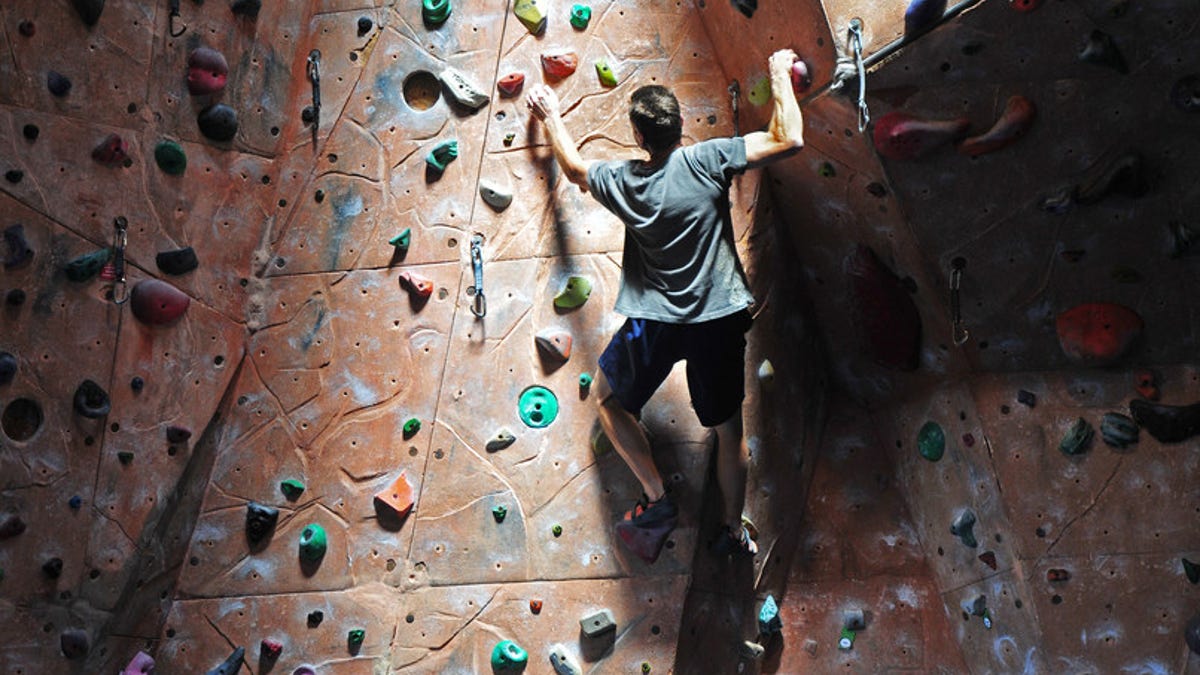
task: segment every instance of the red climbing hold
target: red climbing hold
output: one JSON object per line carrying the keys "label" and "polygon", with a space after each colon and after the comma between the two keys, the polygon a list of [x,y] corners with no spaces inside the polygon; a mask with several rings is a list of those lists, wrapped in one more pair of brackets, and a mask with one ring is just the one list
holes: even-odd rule
{"label": "red climbing hold", "polygon": [[219,51],[206,47],[199,47],[191,52],[188,59],[188,72],[187,79],[189,92],[193,95],[202,95],[219,93],[225,88],[228,74],[228,66],[225,58]]}
{"label": "red climbing hold", "polygon": [[190,303],[190,298],[172,285],[160,280],[148,279],[137,283],[130,293],[130,307],[135,317],[140,321],[149,325],[165,325],[173,322],[183,315]]}
{"label": "red climbing hold", "polygon": [[965,117],[948,120],[924,120],[902,112],[894,111],[884,115],[876,122],[873,132],[873,138],[877,151],[885,157],[895,160],[912,160],[922,157],[938,147],[956,140],[966,133],[969,127],[969,120]]}
{"label": "red climbing hold", "polygon": [[106,137],[102,143],[93,149],[91,156],[96,162],[109,167],[124,167],[129,160],[127,143],[119,135],[114,133]]}
{"label": "red climbing hold", "polygon": [[1151,370],[1147,369],[1142,369],[1135,372],[1136,391],[1143,397],[1152,401],[1156,401],[1160,399],[1160,394],[1155,373]]}
{"label": "red climbing hold", "polygon": [[886,367],[908,371],[914,370],[918,367],[921,335],[921,322],[917,308],[908,291],[898,277],[881,262],[870,247],[859,243],[854,253],[845,260],[844,269],[849,278],[851,313],[865,351],[876,362]]}
{"label": "red climbing hold", "polygon": [[575,72],[578,66],[578,55],[574,52],[567,51],[549,54],[543,54],[541,57],[542,66],[547,76],[559,79],[564,78]]}
{"label": "red climbing hold", "polygon": [[375,499],[392,510],[399,517],[403,518],[411,511],[413,504],[413,491],[406,478],[406,472],[402,471],[393,484],[375,494]]}
{"label": "red climbing hold", "polygon": [[977,156],[1001,149],[1014,143],[1026,134],[1031,127],[1036,116],[1036,107],[1031,100],[1023,96],[1016,95],[1009,98],[1002,114],[989,131],[983,134],[965,139],[959,147],[959,152],[971,156]]}
{"label": "red climbing hold", "polygon": [[1010,5],[1015,10],[1022,12],[1030,12],[1038,8],[1042,4],[1042,0],[1011,0]]}
{"label": "red climbing hold", "polygon": [[260,646],[262,658],[268,660],[273,661],[278,659],[282,653],[283,648],[283,644],[278,641],[270,639],[262,639]]}
{"label": "red climbing hold", "polygon": [[510,97],[515,96],[519,93],[523,86],[525,78],[524,73],[518,72],[513,72],[504,76],[498,81],[497,86],[502,95]]}
{"label": "red climbing hold", "polygon": [[1086,365],[1103,365],[1111,363],[1126,353],[1142,332],[1143,321],[1137,313],[1124,306],[1108,303],[1088,303],[1073,308],[1058,315],[1056,319],[1056,328],[1061,348],[1072,361]]}
{"label": "red climbing hold", "polygon": [[432,280],[426,278],[414,272],[406,271],[399,274],[399,279],[402,286],[407,288],[410,292],[422,298],[428,298],[432,293],[434,286]]}
{"label": "red climbing hold", "polygon": [[806,62],[798,58],[793,64],[791,70],[791,79],[794,92],[798,96],[808,91],[812,84],[812,76],[811,71]]}

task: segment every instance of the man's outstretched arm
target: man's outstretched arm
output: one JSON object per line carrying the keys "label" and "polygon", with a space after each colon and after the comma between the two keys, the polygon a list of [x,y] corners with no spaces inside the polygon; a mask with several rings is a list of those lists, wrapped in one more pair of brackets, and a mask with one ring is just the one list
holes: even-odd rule
{"label": "man's outstretched arm", "polygon": [[568,180],[586,190],[588,168],[594,161],[582,159],[562,119],[556,94],[546,84],[538,84],[533,86],[527,94],[526,100],[527,106],[533,115],[544,123],[556,159]]}
{"label": "man's outstretched arm", "polygon": [[791,49],[783,49],[772,54],[768,62],[773,102],[773,114],[766,131],[753,132],[745,135],[747,163],[751,166],[761,165],[793,154],[803,147],[803,118],[791,82],[791,68],[797,57]]}

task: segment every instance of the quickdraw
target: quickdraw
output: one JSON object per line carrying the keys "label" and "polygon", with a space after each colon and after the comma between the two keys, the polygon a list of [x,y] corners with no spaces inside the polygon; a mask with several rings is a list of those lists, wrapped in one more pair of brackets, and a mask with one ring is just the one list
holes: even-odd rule
{"label": "quickdraw", "polygon": [[124,304],[128,298],[126,281],[125,260],[125,250],[127,243],[127,231],[128,223],[126,217],[120,216],[114,219],[114,230],[113,252],[111,261],[105,265],[101,272],[101,280],[113,281],[112,300],[117,305]]}
{"label": "quickdraw", "polygon": [[734,131],[734,135],[740,135],[739,126],[739,107],[740,85],[736,79],[729,85],[728,90],[731,100]]}
{"label": "quickdraw", "polygon": [[477,234],[472,237],[470,248],[470,253],[474,276],[474,285],[467,289],[468,295],[473,296],[472,313],[479,318],[483,318],[486,313],[486,300],[483,289],[483,270],[482,247],[483,239],[482,235]]}
{"label": "quickdraw", "polygon": [[169,33],[171,37],[180,37],[187,31],[187,24],[182,24],[182,27],[176,29],[176,24],[180,17],[180,0],[170,0],[169,7]]}
{"label": "quickdraw", "polygon": [[318,49],[312,49],[307,58],[307,76],[312,86],[312,95],[311,116],[312,132],[314,147],[317,143],[319,130],[321,101],[320,96],[320,62],[321,54]]}
{"label": "quickdraw", "polygon": [[968,341],[969,334],[963,323],[961,313],[960,290],[962,270],[966,267],[966,259],[960,256],[953,259],[950,277],[950,295],[952,326],[952,338],[954,345],[960,347]]}

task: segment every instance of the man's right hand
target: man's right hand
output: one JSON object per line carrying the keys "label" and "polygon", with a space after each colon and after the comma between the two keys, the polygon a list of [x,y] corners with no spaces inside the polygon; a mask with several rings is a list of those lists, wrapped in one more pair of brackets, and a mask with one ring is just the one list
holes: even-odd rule
{"label": "man's right hand", "polygon": [[527,107],[537,119],[544,121],[549,117],[559,116],[559,100],[554,91],[548,85],[539,83],[531,87],[526,96]]}
{"label": "man's right hand", "polygon": [[787,81],[790,86],[791,78],[791,72],[793,64],[798,58],[797,54],[791,49],[781,49],[772,54],[769,58],[768,63],[770,75],[773,83],[776,82]]}

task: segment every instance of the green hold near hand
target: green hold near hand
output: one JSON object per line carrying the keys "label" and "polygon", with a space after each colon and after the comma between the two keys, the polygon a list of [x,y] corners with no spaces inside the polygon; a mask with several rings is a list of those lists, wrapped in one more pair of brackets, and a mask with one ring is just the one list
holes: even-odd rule
{"label": "green hold near hand", "polygon": [[327,538],[325,530],[319,524],[313,523],[305,527],[300,536],[299,549],[301,558],[306,561],[313,562],[321,560],[327,551]]}
{"label": "green hold near hand", "polygon": [[433,169],[440,172],[445,170],[446,166],[458,156],[458,145],[456,140],[448,140],[440,143],[433,148],[426,157],[426,163]]}
{"label": "green hold near hand", "polygon": [[591,280],[581,276],[570,276],[564,287],[554,298],[554,307],[569,309],[578,307],[584,304],[590,295],[592,288]]}
{"label": "green hold near hand", "polygon": [[154,153],[155,160],[160,169],[165,173],[176,176],[181,175],[185,172],[187,165],[187,158],[184,150],[178,143],[168,140],[163,140],[156,145]]}
{"label": "green hold near hand", "polygon": [[589,6],[580,4],[576,4],[571,8],[570,21],[571,25],[575,28],[581,30],[585,29],[589,24],[592,12]]}
{"label": "green hold near hand", "polygon": [[918,434],[918,446],[920,454],[926,459],[932,462],[940,460],[944,454],[945,444],[944,430],[935,422],[929,420],[920,430]]}
{"label": "green hold near hand", "polygon": [[605,59],[595,61],[595,67],[600,81],[602,85],[610,87],[615,87],[618,83],[617,77]]}
{"label": "green hold near hand", "polygon": [[527,664],[528,658],[527,652],[512,640],[505,640],[500,642],[494,647],[491,658],[492,667],[495,672],[511,672],[516,673],[523,672]]}
{"label": "green hold near hand", "polygon": [[112,253],[111,248],[105,248],[74,258],[65,265],[64,272],[67,278],[73,282],[83,282],[97,276],[111,257]]}
{"label": "green hold near hand", "polygon": [[422,16],[425,23],[431,26],[437,26],[445,22],[452,12],[452,7],[449,0],[423,0],[422,5]]}
{"label": "green hold near hand", "polygon": [[397,235],[389,240],[389,244],[401,251],[407,251],[410,245],[412,233],[410,228],[406,228]]}
{"label": "green hold near hand", "polygon": [[411,418],[406,421],[403,427],[403,435],[406,440],[411,438],[421,429],[421,421],[417,418]]}
{"label": "green hold near hand", "polygon": [[494,518],[497,523],[501,523],[506,518],[507,512],[507,508],[503,505],[498,505],[492,508],[492,514]]}
{"label": "green hold near hand", "polygon": [[296,479],[286,479],[280,483],[280,488],[286,498],[290,501],[294,501],[300,497],[305,490],[305,485],[300,481]]}

